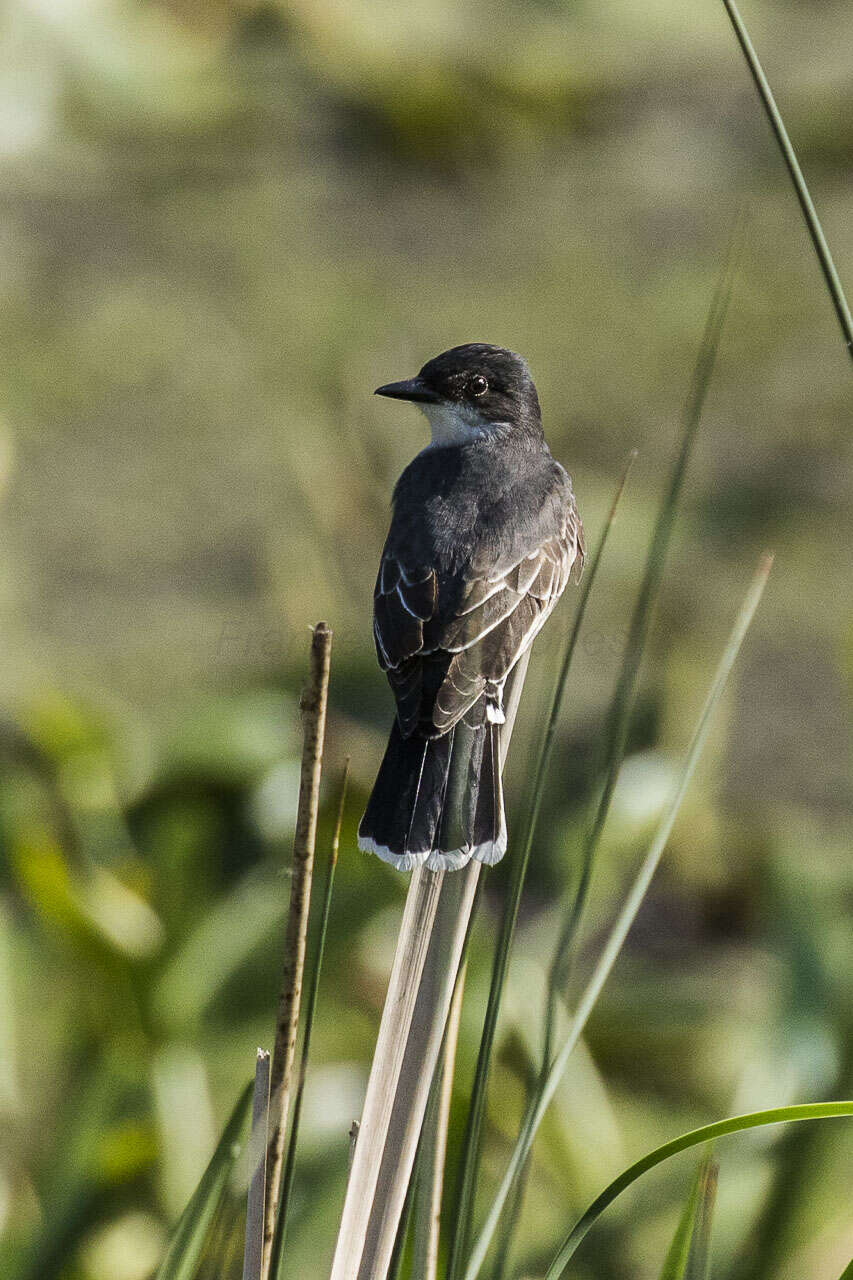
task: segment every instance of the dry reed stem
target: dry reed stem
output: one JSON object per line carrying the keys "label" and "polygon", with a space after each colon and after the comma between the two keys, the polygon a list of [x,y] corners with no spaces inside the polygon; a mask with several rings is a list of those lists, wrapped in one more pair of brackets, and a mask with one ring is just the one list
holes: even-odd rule
{"label": "dry reed stem", "polygon": [[428,940],[428,947],[390,1118],[369,1216],[361,1262],[356,1274],[359,1280],[384,1280],[389,1267],[411,1175],[433,1076],[437,1063],[481,866],[475,862],[457,872],[427,874],[443,877],[436,914]]}
{"label": "dry reed stem", "polygon": [[265,1195],[270,1088],[270,1052],[258,1048],[257,1055],[252,1110],[251,1134],[249,1144],[249,1161],[250,1177],[248,1190],[243,1269],[243,1280],[260,1280],[263,1252]]}
{"label": "dry reed stem", "polygon": [[378,1036],[352,1163],[332,1271],[332,1280],[354,1280],[358,1276],[364,1244],[395,1099],[442,884],[445,873],[418,868],[412,874]]}
{"label": "dry reed stem", "polygon": [[[445,873],[418,868],[412,873],[368,1085],[331,1273],[331,1280],[385,1280],[409,1183],[432,1080],[438,1058],[481,867],[474,860],[460,871]],[[507,720],[501,743],[502,764],[505,758],[529,655],[520,660],[507,688]]]}
{"label": "dry reed stem", "polygon": [[262,1278],[268,1280],[272,1246],[281,1180],[284,1142],[300,1006],[319,802],[319,791],[325,728],[332,634],[327,624],[320,622],[314,627],[311,647],[309,684],[302,694],[301,705],[304,736],[296,827],[294,836],[290,903],[285,938],[281,988],[271,1075],[270,1133],[267,1154],[266,1203],[265,1207]]}
{"label": "dry reed stem", "polygon": [[438,1269],[441,1211],[449,1118],[453,1087],[455,1060],[464,991],[466,966],[464,960],[454,990],[442,1052],[421,1136],[421,1152],[418,1157],[412,1268],[412,1275],[419,1280],[437,1280]]}

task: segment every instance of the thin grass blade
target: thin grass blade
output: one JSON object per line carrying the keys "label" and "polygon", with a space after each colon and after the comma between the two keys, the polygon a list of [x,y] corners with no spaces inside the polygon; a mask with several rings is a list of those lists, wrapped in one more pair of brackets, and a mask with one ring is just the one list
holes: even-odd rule
{"label": "thin grass blade", "polygon": [[446,1155],[455,1062],[465,984],[467,961],[463,953],[446,1027],[444,1042],[433,1082],[431,1095],[421,1135],[417,1166],[412,1257],[412,1274],[419,1280],[436,1280],[438,1273],[440,1231]]}
{"label": "thin grass blade", "polygon": [[154,1280],[192,1280],[201,1257],[209,1232],[226,1189],[231,1172],[239,1153],[238,1141],[248,1113],[254,1088],[250,1081],[241,1093],[218,1144],[197,1188],[180,1218],[171,1243]]}
{"label": "thin grass blade", "polygon": [[701,1182],[703,1165],[701,1163],[694,1175],[688,1196],[683,1207],[676,1230],[669,1248],[659,1280],[684,1280],[699,1210]]}
{"label": "thin grass blade", "polygon": [[676,786],[656,833],[579,1002],[566,1039],[549,1070],[542,1077],[535,1104],[528,1113],[516,1143],[507,1169],[465,1272],[465,1280],[474,1280],[480,1271],[507,1198],[530,1150],[540,1123],[551,1101],[573,1050],[608,978],[647,891],[669,838],[674,822],[705,742],[716,709],[759,602],[771,568],[772,558],[764,555],[739,612],[698,721]]}
{"label": "thin grass blade", "polygon": [[242,1280],[260,1280],[262,1266],[266,1175],[266,1155],[268,1138],[270,1064],[270,1053],[259,1047],[257,1051],[252,1108],[252,1119],[248,1149],[250,1174],[247,1195],[245,1222],[243,1267]]}
{"label": "thin grass blade", "polygon": [[685,1280],[710,1280],[711,1256],[711,1233],[719,1171],[719,1165],[710,1157],[703,1171],[701,1193],[698,1219],[691,1246]]}
{"label": "thin grass blade", "polygon": [[[531,1164],[531,1158],[529,1153],[512,1188],[508,1206],[503,1213],[500,1223],[500,1233],[496,1241],[495,1261],[492,1273],[492,1280],[504,1280],[509,1270],[515,1233],[522,1214]],[[528,1101],[528,1108],[534,1104],[532,1094]]]}
{"label": "thin grass blade", "polygon": [[685,477],[715,364],[722,330],[729,305],[742,237],[742,219],[738,219],[733,231],[724,268],[713,297],[683,413],[681,444],[654,528],[642,580],[635,603],[616,689],[609,709],[605,733],[604,767],[605,779],[594,818],[584,843],[578,886],[555,951],[549,977],[549,991],[544,1040],[543,1062],[547,1063],[550,1057],[557,997],[566,980],[567,959],[585,907],[598,845],[605,825],[627,744],[635,685],[643,655]]}
{"label": "thin grass blade", "polygon": [[284,1254],[288,1216],[295,1169],[296,1154],[313,1025],[320,983],[331,902],[347,793],[350,760],[347,756],[342,776],[336,820],[329,854],[316,944],[309,973],[301,1056],[290,1131],[282,1180],[282,1189],[276,1220],[276,1227],[269,1274],[277,1280],[284,1280],[285,1274]]}
{"label": "thin grass blade", "polygon": [[292,852],[290,898],[284,943],[281,984],[270,1079],[269,1136],[266,1164],[266,1196],[262,1272],[262,1280],[269,1280],[277,1210],[280,1198],[286,1130],[292,1084],[292,1073],[302,993],[318,814],[330,672],[332,633],[326,622],[318,622],[313,629],[310,651],[309,678],[300,699],[303,727],[303,740],[297,813]]}
{"label": "thin grass blade", "polygon": [[710,1262],[710,1231],[716,1197],[718,1167],[710,1151],[698,1166],[659,1280],[707,1280]]}
{"label": "thin grass blade", "polygon": [[676,1154],[701,1144],[735,1133],[755,1128],[800,1121],[853,1116],[853,1101],[845,1100],[819,1103],[803,1104],[754,1112],[719,1121],[689,1132],[656,1148],[623,1172],[596,1198],[572,1229],[547,1271],[545,1280],[559,1280],[579,1245],[601,1213],[628,1187],[645,1173]]}
{"label": "thin grass blade", "polygon": [[447,1280],[456,1280],[470,1235],[487,1085],[497,1021],[522,892],[545,785],[549,763],[569,672],[589,599],[603,553],[636,451],[632,451],[626,462],[588,570],[585,574],[573,624],[566,640],[538,758],[520,853],[515,859],[505,902],[501,930],[496,947],[491,982],[460,1160],[459,1187],[448,1256]]}
{"label": "thin grass blade", "polygon": [[242,1252],[245,1258],[246,1198],[230,1183],[215,1216],[215,1220],[204,1247],[202,1259],[194,1275],[194,1280],[235,1280],[240,1273],[240,1257]]}
{"label": "thin grass blade", "polygon": [[[588,600],[607,538],[631,467],[638,453],[633,450],[627,460],[587,574],[584,580],[584,588],[572,630],[568,639],[555,690],[548,730],[552,736],[562,698],[563,691]],[[516,1182],[508,1210],[503,1217],[492,1280],[503,1280],[508,1270],[515,1231],[521,1215],[530,1161],[528,1157]],[[575,922],[579,921],[586,890],[591,874],[591,851],[587,850],[587,856],[582,867],[571,914]],[[556,998],[552,991],[553,983],[549,978],[548,1000],[545,1035],[542,1054],[543,1068],[548,1065],[556,1008]],[[537,820],[539,805],[534,793],[533,824]],[[550,755],[551,742],[547,735],[543,749]],[[534,1103],[534,1091],[530,1091],[527,1104],[529,1109]],[[531,824],[530,833],[532,839],[533,828]],[[543,784],[545,772],[543,768],[542,773]]]}
{"label": "thin grass blade", "polygon": [[771,89],[734,0],[722,0],[725,7],[769,120],[790,176],[841,328],[848,354],[853,358],[853,319],[825,236],[798,161]]}
{"label": "thin grass blade", "polygon": [[[566,961],[584,911],[597,850],[626,748],[634,690],[684,479],[714,366],[730,297],[740,239],[740,221],[733,232],[726,263],[712,301],[683,414],[681,444],[657,518],[634,610],[616,689],[608,713],[605,737],[604,764],[605,780],[594,818],[584,843],[578,884],[556,948],[549,973],[542,1055],[541,1086],[550,1063],[558,997],[566,976]],[[448,1267],[448,1280],[458,1280],[471,1231],[482,1119],[485,1107],[485,1087],[499,1005],[526,867],[535,828],[553,732],[568,669],[605,540],[633,458],[631,454],[592,564],[562,667],[537,772],[522,858],[515,865],[496,955],[477,1072],[463,1150],[460,1193]],[[511,1245],[513,1223],[508,1222],[502,1243],[498,1275]],[[532,1103],[522,1124],[522,1133],[531,1120],[534,1107]]]}

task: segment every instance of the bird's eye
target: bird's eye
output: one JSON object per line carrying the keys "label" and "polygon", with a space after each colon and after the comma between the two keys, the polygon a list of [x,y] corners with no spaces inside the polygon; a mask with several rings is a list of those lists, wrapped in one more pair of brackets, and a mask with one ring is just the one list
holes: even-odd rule
{"label": "bird's eye", "polygon": [[472,378],[470,385],[470,393],[474,396],[478,397],[483,395],[488,389],[488,383],[486,378],[482,375],[477,375]]}

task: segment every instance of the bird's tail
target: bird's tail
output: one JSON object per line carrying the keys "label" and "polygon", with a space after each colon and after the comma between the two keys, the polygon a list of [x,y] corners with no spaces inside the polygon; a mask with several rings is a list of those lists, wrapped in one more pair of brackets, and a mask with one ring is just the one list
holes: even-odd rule
{"label": "bird's tail", "polygon": [[506,850],[506,831],[501,774],[500,724],[485,723],[473,729],[461,721],[444,736],[428,739],[416,734],[404,739],[395,720],[382,764],[358,832],[360,849],[372,852],[402,871],[424,864],[433,871],[459,869],[473,858],[490,865],[498,862]]}

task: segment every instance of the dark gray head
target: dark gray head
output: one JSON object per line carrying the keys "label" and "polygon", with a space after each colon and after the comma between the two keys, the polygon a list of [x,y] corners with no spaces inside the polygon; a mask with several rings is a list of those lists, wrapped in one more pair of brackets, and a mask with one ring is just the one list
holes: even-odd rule
{"label": "dark gray head", "polygon": [[455,347],[427,362],[415,378],[378,387],[375,394],[412,401],[422,409],[430,422],[433,445],[466,443],[480,435],[493,433],[502,429],[537,438],[542,436],[540,407],[536,390],[524,359],[515,353],[489,344],[472,343]]}

